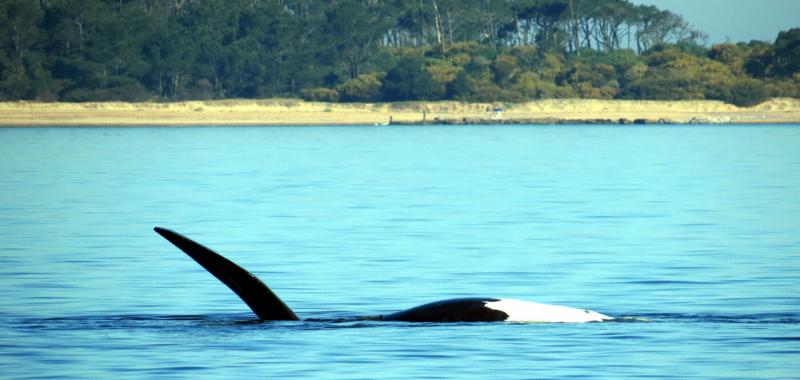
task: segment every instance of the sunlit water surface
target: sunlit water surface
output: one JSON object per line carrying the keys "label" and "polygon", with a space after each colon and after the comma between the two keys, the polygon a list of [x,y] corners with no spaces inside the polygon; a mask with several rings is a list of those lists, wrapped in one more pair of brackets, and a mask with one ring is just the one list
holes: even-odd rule
{"label": "sunlit water surface", "polygon": [[[566,126],[438,127],[0,128],[0,378],[121,378],[583,378],[656,377],[671,378],[799,378],[800,363],[800,130],[797,126],[643,127]],[[258,322],[234,294],[152,230],[153,226],[166,226],[204,243],[256,273],[302,317],[325,319],[386,313],[439,299],[463,296],[507,297],[588,308],[610,315],[636,317],[637,322],[577,324],[422,324],[367,322]]]}

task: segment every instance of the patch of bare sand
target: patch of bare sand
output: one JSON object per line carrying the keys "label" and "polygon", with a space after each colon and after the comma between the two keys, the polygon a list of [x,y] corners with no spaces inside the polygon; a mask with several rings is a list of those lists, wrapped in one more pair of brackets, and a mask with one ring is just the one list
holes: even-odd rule
{"label": "patch of bare sand", "polygon": [[[509,104],[495,103],[425,102],[377,103],[324,103],[287,99],[195,101],[160,103],[91,102],[87,103],[0,102],[0,125],[242,125],[385,124],[391,120],[399,122],[414,122],[439,120],[522,120],[644,120],[650,122],[665,121],[682,123],[699,121],[741,123],[800,123],[800,99],[777,98],[749,108],[742,108],[716,101],[637,101],[615,100],[558,99]],[[496,114],[495,109],[502,109],[502,115]]]}

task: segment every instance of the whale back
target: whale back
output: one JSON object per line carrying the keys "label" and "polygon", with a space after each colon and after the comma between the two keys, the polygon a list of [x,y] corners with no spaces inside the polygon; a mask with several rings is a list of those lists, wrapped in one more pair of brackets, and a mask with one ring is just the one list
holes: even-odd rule
{"label": "whale back", "polygon": [[496,322],[500,321],[515,322],[538,322],[542,323],[553,322],[572,323],[595,322],[610,320],[614,318],[586,309],[581,309],[564,306],[544,304],[510,299],[486,298],[458,298],[434,302],[384,316],[382,320],[395,321],[418,322]]}
{"label": "whale back", "polygon": [[261,320],[295,320],[299,319],[293,311],[261,281],[253,274],[217,253],[184,236],[165,228],[155,227],[156,232],[180,249],[237,294]]}
{"label": "whale back", "polygon": [[383,320],[394,321],[417,322],[488,322],[505,321],[509,316],[506,312],[487,307],[488,303],[500,301],[499,299],[491,298],[459,298],[433,302],[384,316]]}

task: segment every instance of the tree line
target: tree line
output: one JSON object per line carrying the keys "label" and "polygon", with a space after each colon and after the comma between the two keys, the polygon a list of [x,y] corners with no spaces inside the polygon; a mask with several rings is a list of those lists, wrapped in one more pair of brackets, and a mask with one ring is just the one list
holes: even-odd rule
{"label": "tree line", "polygon": [[518,101],[547,98],[716,99],[739,105],[751,105],[773,96],[800,97],[800,28],[781,32],[773,43],[754,41],[706,46],[707,36],[673,12],[620,0],[53,0],[1,0],[0,5],[0,100],[83,101],[125,100],[130,101],[243,98],[296,97],[320,101],[403,101],[407,100]]}

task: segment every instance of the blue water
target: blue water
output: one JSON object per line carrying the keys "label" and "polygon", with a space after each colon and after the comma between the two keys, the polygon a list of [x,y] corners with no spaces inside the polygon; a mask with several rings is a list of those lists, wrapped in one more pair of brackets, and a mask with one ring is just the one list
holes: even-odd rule
{"label": "blue water", "polygon": [[[647,378],[800,378],[800,130],[797,126],[639,127],[591,126],[424,127],[303,127],[57,128],[0,129],[0,378],[280,378]],[[587,308],[618,317],[636,317],[636,322],[576,324],[419,324],[376,322],[257,322],[245,304],[199,266],[152,231],[153,226],[169,227],[205,244],[257,274],[303,318],[333,318],[382,314],[440,299],[465,296],[506,297]]]}

